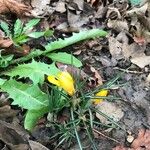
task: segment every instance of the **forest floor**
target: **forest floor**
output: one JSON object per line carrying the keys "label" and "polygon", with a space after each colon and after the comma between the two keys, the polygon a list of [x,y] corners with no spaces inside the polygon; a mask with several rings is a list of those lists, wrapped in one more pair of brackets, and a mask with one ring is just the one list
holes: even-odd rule
{"label": "forest floor", "polygon": [[[105,114],[116,121],[119,126],[111,127],[113,123],[109,120],[96,113],[94,117],[97,121],[102,123],[102,125],[95,125],[93,128],[93,137],[98,150],[150,150],[150,2],[146,1],[124,0],[62,0],[29,0],[25,1],[21,0],[0,0],[0,20],[7,22],[12,28],[15,21],[19,18],[22,22],[26,22],[34,18],[40,18],[40,22],[37,27],[37,31],[41,31],[47,29],[53,29],[54,33],[53,38],[40,38],[29,42],[24,46],[24,50],[19,53],[12,45],[12,43],[7,42],[2,29],[0,27],[0,45],[1,49],[8,50],[7,54],[13,54],[18,58],[28,55],[33,48],[42,49],[44,44],[52,41],[55,39],[69,37],[75,32],[93,29],[102,29],[108,32],[107,37],[95,38],[82,41],[61,49],[62,52],[66,52],[73,55],[81,61],[83,65],[80,69],[93,79],[91,84],[97,85],[100,83],[106,83],[115,78],[121,74],[120,78],[116,81],[118,86],[115,87],[109,90],[109,94],[119,98],[111,101],[104,100],[96,106]],[[25,130],[23,124],[26,111],[17,106],[12,106],[10,100],[5,93],[1,92],[0,103],[0,149],[5,150],[24,150],[28,149],[37,150],[53,150],[57,146],[59,137],[55,138],[51,137],[57,132],[49,123],[48,115],[46,114],[41,118],[31,132]],[[62,150],[78,150],[80,148],[74,137],[69,146],[67,139],[55,149]],[[84,148],[88,150],[93,149],[83,130],[79,130],[79,135]],[[59,120],[61,122],[68,113],[65,109],[61,113]],[[44,57],[40,57],[36,60],[48,61],[48,59]],[[71,65],[60,64],[62,65],[69,68]],[[76,66],[72,68],[76,71]]]}

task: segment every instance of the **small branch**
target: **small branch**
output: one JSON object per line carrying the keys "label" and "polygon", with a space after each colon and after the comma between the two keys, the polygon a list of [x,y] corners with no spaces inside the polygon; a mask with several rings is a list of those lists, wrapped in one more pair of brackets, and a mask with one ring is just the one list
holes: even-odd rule
{"label": "small branch", "polygon": [[120,142],[112,138],[107,136],[101,132],[93,128],[92,130],[97,133],[108,139],[113,141],[117,143],[121,143]]}

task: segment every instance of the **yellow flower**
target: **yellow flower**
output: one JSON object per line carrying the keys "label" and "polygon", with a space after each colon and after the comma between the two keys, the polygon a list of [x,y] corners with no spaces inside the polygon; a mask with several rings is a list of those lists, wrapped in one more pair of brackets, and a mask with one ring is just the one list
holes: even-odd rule
{"label": "yellow flower", "polygon": [[[103,89],[99,91],[95,96],[106,97],[108,94],[108,90]],[[96,105],[102,102],[104,100],[102,99],[95,99],[94,98],[93,103]]]}
{"label": "yellow flower", "polygon": [[53,76],[53,75],[48,76],[48,81],[53,84],[59,87],[60,87],[65,90],[68,94],[72,96],[75,92],[74,83],[72,76],[67,72],[63,71],[64,72],[60,72],[57,76]]}

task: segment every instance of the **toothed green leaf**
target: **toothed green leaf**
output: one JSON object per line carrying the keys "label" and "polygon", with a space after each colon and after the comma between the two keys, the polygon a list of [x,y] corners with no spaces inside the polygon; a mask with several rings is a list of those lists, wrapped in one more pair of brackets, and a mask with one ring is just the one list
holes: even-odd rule
{"label": "toothed green leaf", "polygon": [[69,64],[73,65],[77,67],[81,67],[82,65],[81,61],[76,58],[72,55],[64,52],[59,52],[57,53],[50,53],[46,55],[46,56],[50,58],[54,61],[61,62],[62,63]]}
{"label": "toothed green leaf", "polygon": [[34,19],[30,20],[27,24],[26,22],[24,29],[23,27],[23,33],[24,33],[28,30],[32,29],[33,27],[39,23],[40,19]]}
{"label": "toothed green leaf", "polygon": [[60,70],[54,65],[56,64],[53,64],[49,65],[41,62],[37,62],[33,60],[31,63],[26,64],[22,64],[17,66],[10,70],[6,72],[4,72],[4,74],[12,77],[17,76],[19,76],[19,78],[26,77],[24,78],[29,77],[33,82],[33,84],[41,83],[41,85],[44,81],[44,75],[56,75]]}
{"label": "toothed green leaf", "polygon": [[21,34],[23,26],[23,24],[20,19],[17,19],[14,25],[14,37],[19,36]]}
{"label": "toothed green leaf", "polygon": [[22,58],[16,59],[13,63],[13,64],[16,63],[25,61],[30,59],[41,55],[45,55],[48,54],[48,53],[58,49],[61,49],[67,46],[74,44],[78,42],[92,38],[99,37],[105,37],[108,33],[106,31],[98,29],[90,29],[92,30],[82,31],[78,33],[74,33],[71,37],[63,39],[59,39],[56,41],[50,43],[45,46],[45,49],[47,50],[43,51],[37,50],[37,53],[36,50],[33,51],[28,55]]}
{"label": "toothed green leaf", "polygon": [[1,20],[0,26],[6,34],[6,36],[10,36],[10,34],[9,25],[6,23],[2,21]]}
{"label": "toothed green leaf", "polygon": [[99,36],[104,37],[108,34],[106,31],[98,29],[91,29],[93,30],[83,31],[82,31],[78,33],[73,33],[73,36],[72,36],[68,38],[62,39],[58,39],[58,41],[56,41],[52,42],[45,46],[46,50],[46,52],[49,52],[54,50],[63,48],[67,46],[71,45],[80,41],[92,38],[99,37]]}
{"label": "toothed green leaf", "polygon": [[45,107],[39,110],[28,110],[25,118],[24,125],[25,129],[30,130],[32,130],[36,124],[39,119],[46,113],[49,111],[48,107]]}
{"label": "toothed green leaf", "polygon": [[18,105],[23,108],[25,109],[34,110],[41,109],[48,106],[49,102],[48,103],[48,98],[47,94],[43,93],[39,88],[37,85],[35,85],[29,86],[28,84],[24,84],[20,82],[18,82],[14,80],[8,80],[7,82],[6,80],[4,84],[0,86],[3,91],[8,93],[9,94],[9,98],[12,98],[13,100],[12,105]]}

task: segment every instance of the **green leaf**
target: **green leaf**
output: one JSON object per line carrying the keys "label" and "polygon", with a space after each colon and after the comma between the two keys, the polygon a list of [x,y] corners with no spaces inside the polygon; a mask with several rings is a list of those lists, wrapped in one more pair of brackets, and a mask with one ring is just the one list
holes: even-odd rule
{"label": "green leaf", "polygon": [[72,55],[64,52],[60,52],[56,53],[50,53],[45,55],[50,58],[54,61],[61,62],[62,63],[69,64],[73,65],[77,67],[81,67],[82,65],[81,61],[76,58]]}
{"label": "green leaf", "polygon": [[82,31],[78,33],[73,33],[73,36],[72,36],[68,38],[62,39],[58,39],[58,41],[56,41],[52,42],[45,46],[46,50],[45,53],[50,52],[57,49],[61,49],[67,46],[71,45],[80,41],[92,38],[99,37],[99,36],[104,37],[108,34],[106,31],[97,29],[91,29],[93,30],[83,31]]}
{"label": "green leaf", "polygon": [[143,0],[129,0],[129,2],[130,2],[132,6],[140,5],[142,1]]}
{"label": "green leaf", "polygon": [[53,31],[51,30],[45,30],[47,31],[39,32],[33,32],[26,35],[33,38],[39,38],[43,36],[44,36],[48,37],[53,35]]}
{"label": "green leaf", "polygon": [[46,30],[44,36],[49,37],[53,35],[54,31],[52,30]]}
{"label": "green leaf", "polygon": [[4,74],[12,77],[17,76],[21,77],[20,78],[24,77],[28,77],[32,80],[34,84],[41,83],[41,85],[44,81],[44,75],[55,75],[59,72],[61,71],[56,67],[54,63],[50,65],[40,62],[37,62],[33,60],[31,63],[18,65],[18,66],[8,71],[3,73]]}
{"label": "green leaf", "polygon": [[18,105],[23,108],[25,109],[34,110],[41,109],[47,107],[49,105],[48,100],[48,95],[42,92],[37,85],[33,85],[33,86],[26,84],[21,83],[14,80],[7,80],[9,81],[5,81],[5,82],[2,86],[1,84],[1,89],[9,94],[9,98],[12,98],[13,100],[12,105]]}
{"label": "green leaf", "polygon": [[25,129],[26,129],[31,131],[34,127],[39,119],[42,117],[43,117],[43,116],[46,112],[47,114],[49,110],[48,107],[45,107],[39,110],[28,110],[25,118],[24,125]]}
{"label": "green leaf", "polygon": [[6,23],[2,21],[1,20],[0,26],[6,34],[6,36],[8,36],[9,38],[10,34],[9,25]]}
{"label": "green leaf", "polygon": [[22,31],[23,25],[23,24],[20,19],[17,19],[14,25],[14,37],[16,37],[20,35]]}
{"label": "green leaf", "polygon": [[7,67],[12,60],[14,56],[15,55],[8,55],[2,56],[1,54],[1,50],[0,53],[0,67],[2,68]]}
{"label": "green leaf", "polygon": [[34,32],[27,34],[29,37],[34,38],[39,38],[43,36],[44,36],[45,32]]}
{"label": "green leaf", "polygon": [[4,84],[6,80],[5,79],[1,79],[0,77],[0,86]]}
{"label": "green leaf", "polygon": [[73,36],[72,36],[68,38],[63,39],[59,39],[56,41],[52,42],[45,46],[46,50],[44,51],[36,50],[39,52],[33,51],[28,55],[22,58],[17,59],[12,62],[12,64],[19,63],[19,62],[23,62],[30,59],[41,55],[45,55],[50,52],[55,50],[64,48],[65,47],[76,43],[80,41],[92,38],[99,37],[105,37],[108,33],[106,31],[98,29],[91,29],[93,30],[82,31],[78,33],[74,33]]}
{"label": "green leaf", "polygon": [[31,20],[27,23],[26,24],[24,28],[23,29],[23,33],[24,33],[28,30],[32,29],[33,27],[39,23],[40,19],[33,19]]}

